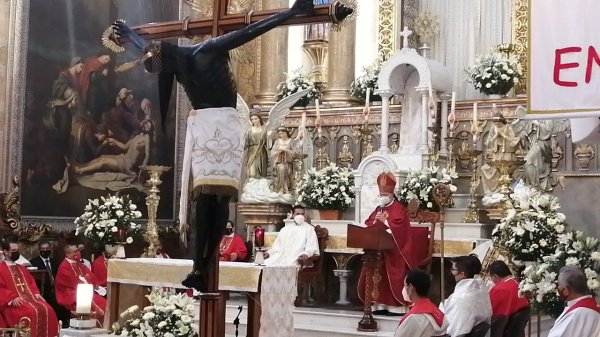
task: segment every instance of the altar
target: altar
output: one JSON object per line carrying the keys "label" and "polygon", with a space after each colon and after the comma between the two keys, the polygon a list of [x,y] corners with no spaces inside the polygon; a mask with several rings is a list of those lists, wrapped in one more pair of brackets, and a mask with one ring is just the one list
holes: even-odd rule
{"label": "altar", "polygon": [[[248,263],[226,262],[220,262],[219,269],[219,291],[235,291],[247,293],[248,301],[248,336],[261,337],[291,335],[293,331],[293,303],[296,296],[296,267],[274,267],[260,266]],[[180,283],[193,268],[193,260],[170,259],[134,258],[132,259],[111,259],[108,263],[108,302],[105,320],[105,326],[109,326],[118,320],[119,314],[131,306],[136,305],[142,307],[148,304],[145,296],[151,287],[186,289]],[[218,324],[223,322],[213,322]]]}

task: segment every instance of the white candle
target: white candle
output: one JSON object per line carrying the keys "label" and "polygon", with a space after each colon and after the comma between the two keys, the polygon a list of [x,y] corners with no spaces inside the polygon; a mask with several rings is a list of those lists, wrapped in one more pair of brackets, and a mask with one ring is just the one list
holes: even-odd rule
{"label": "white candle", "polygon": [[91,314],[91,308],[94,289],[92,284],[78,284],[76,290],[76,308],[75,312],[78,314]]}
{"label": "white candle", "polygon": [[451,103],[451,113],[454,113],[455,111],[455,100],[456,94],[453,90],[452,94]]}
{"label": "white candle", "polygon": [[494,113],[498,110],[497,109],[496,103],[493,103],[492,108],[492,113]]}
{"label": "white candle", "polygon": [[430,82],[428,89],[429,93],[429,97],[432,98],[433,98],[433,93],[431,84]]}
{"label": "white candle", "polygon": [[371,88],[367,88],[366,94],[365,107],[368,107],[370,102]]}
{"label": "white candle", "polygon": [[317,99],[315,100],[316,110],[316,118],[319,119],[320,117],[319,99]]}
{"label": "white candle", "polygon": [[303,112],[301,120],[301,126],[302,128],[306,127],[306,112]]}
{"label": "white candle", "polygon": [[473,140],[474,148],[477,141],[478,131],[477,112],[478,114],[477,107],[477,103],[476,101],[473,105],[473,121],[472,130]]}
{"label": "white candle", "polygon": [[473,123],[477,124],[477,102],[476,102],[474,103],[473,104]]}

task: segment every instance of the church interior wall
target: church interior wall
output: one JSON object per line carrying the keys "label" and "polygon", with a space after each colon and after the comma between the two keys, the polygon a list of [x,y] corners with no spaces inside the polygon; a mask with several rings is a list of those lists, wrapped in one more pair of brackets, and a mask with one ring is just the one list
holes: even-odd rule
{"label": "church interior wall", "polygon": [[583,231],[588,235],[598,238],[600,238],[600,209],[595,206],[595,202],[600,199],[600,175],[596,174],[590,175],[580,175],[574,174],[565,176],[564,184],[566,189],[555,188],[554,193],[559,199],[561,203],[561,207],[560,211],[566,215],[567,222],[575,229]]}

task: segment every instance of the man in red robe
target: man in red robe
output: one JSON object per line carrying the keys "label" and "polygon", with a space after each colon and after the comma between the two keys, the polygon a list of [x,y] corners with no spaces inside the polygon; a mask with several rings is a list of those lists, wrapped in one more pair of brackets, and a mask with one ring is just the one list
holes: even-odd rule
{"label": "man in red robe", "polygon": [[98,284],[98,286],[105,287],[107,286],[107,264],[109,259],[113,257],[116,253],[117,247],[113,246],[106,245],[104,250],[101,255],[92,262],[91,266],[91,270]]}
{"label": "man in red robe", "polygon": [[529,306],[528,300],[524,297],[520,298],[518,295],[519,287],[519,283],[514,279],[510,270],[506,263],[500,260],[498,260],[491,263],[488,269],[489,276],[495,285],[489,292],[490,299],[492,306],[492,320],[499,317],[510,317],[518,311]]}
{"label": "man in red robe", "polygon": [[[95,288],[98,286],[97,282],[89,269],[84,264],[80,262],[81,258],[77,246],[71,244],[67,244],[64,249],[65,254],[65,258],[59,267],[55,281],[55,291],[58,304],[73,312],[76,308],[76,299],[77,285],[81,283],[86,283],[93,284]],[[92,307],[92,317],[96,319],[100,328],[104,320],[104,315],[106,304],[106,299],[94,292]]]}
{"label": "man in red robe", "polygon": [[220,245],[219,254],[219,261],[243,261],[246,257],[247,253],[247,249],[245,244],[243,240],[239,235],[235,234],[233,229],[234,227],[233,222],[229,220],[226,225],[225,233],[222,238]]}
{"label": "man in red robe", "polygon": [[54,337],[58,335],[58,321],[55,312],[45,301],[41,295],[33,277],[25,267],[14,263],[19,257],[19,243],[15,240],[9,240],[2,243],[2,247],[5,257],[5,261],[0,264],[0,312],[3,319],[0,319],[0,324],[4,324],[9,327],[13,327],[17,325],[21,319],[25,317],[30,319],[31,337]]}
{"label": "man in red robe", "polygon": [[[397,307],[409,305],[402,297],[405,273],[414,266],[415,255],[411,252],[409,239],[410,229],[410,220],[405,208],[396,198],[394,193],[396,182],[394,175],[387,171],[380,174],[377,178],[377,183],[379,190],[379,204],[364,223],[369,227],[376,226],[383,226],[392,236],[395,244],[395,248],[383,251],[384,265],[378,270],[382,280],[378,283],[379,296],[374,301],[376,305],[374,314],[390,315],[394,309],[398,313]],[[365,285],[366,271],[363,267],[358,286],[358,295],[361,300],[365,302]]]}

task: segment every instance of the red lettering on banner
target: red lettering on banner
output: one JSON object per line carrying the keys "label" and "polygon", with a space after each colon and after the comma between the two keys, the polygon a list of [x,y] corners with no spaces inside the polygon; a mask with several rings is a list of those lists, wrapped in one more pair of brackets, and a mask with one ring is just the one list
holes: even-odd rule
{"label": "red lettering on banner", "polygon": [[557,49],[555,52],[554,74],[553,78],[555,83],[560,86],[571,87],[575,87],[578,85],[577,82],[568,81],[564,81],[560,80],[560,71],[565,69],[576,68],[580,65],[576,62],[564,63],[563,65],[561,58],[563,54],[571,53],[576,52],[581,52],[582,48],[580,47],[566,47],[568,48]]}
{"label": "red lettering on banner", "polygon": [[600,57],[593,46],[589,46],[588,51],[587,65],[586,69],[585,80],[586,83],[590,83],[592,75],[592,61],[593,61],[598,65],[600,65]]}

